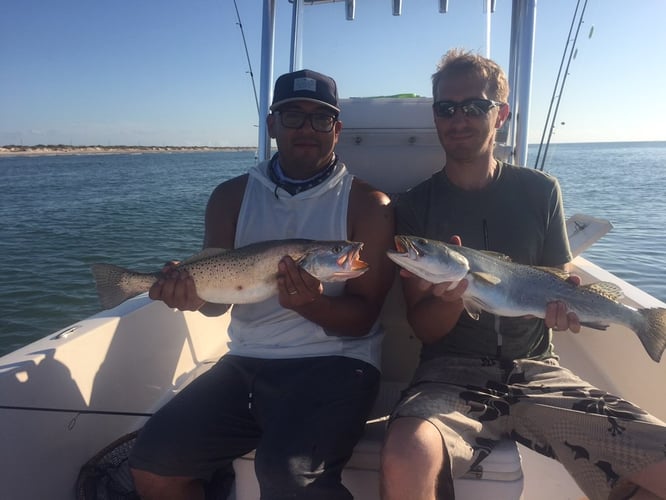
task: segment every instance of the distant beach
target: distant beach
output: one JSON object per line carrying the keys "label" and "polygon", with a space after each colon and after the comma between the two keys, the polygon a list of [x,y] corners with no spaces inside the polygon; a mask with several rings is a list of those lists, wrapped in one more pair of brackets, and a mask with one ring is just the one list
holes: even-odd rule
{"label": "distant beach", "polygon": [[78,155],[101,154],[127,154],[160,153],[199,152],[230,152],[255,151],[256,147],[219,147],[197,146],[125,146],[121,145],[109,146],[82,146],[60,145],[47,145],[25,146],[9,145],[11,146],[0,146],[0,156],[31,156],[54,155]]}

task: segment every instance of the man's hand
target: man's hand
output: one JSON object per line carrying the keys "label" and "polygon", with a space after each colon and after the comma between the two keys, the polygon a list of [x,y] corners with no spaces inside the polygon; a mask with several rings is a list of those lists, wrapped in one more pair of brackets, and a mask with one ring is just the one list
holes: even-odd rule
{"label": "man's hand", "polygon": [[446,302],[451,302],[459,300],[468,286],[466,278],[456,282],[445,282],[434,284],[417,276],[410,272],[404,269],[400,269],[400,276],[412,280],[413,280],[419,290],[423,292],[426,292]]}
{"label": "man's hand", "polygon": [[295,263],[291,257],[286,256],[278,263],[278,280],[279,302],[284,308],[294,309],[312,302],[318,298],[323,294],[323,286],[321,282],[305,271]]}
{"label": "man's hand", "polygon": [[205,303],[202,299],[198,297],[194,281],[187,271],[183,270],[178,267],[178,262],[173,261],[167,263],[162,270],[162,277],[149,289],[149,297],[154,300],[162,300],[169,308],[176,308],[182,311],[195,311],[201,308]]}
{"label": "man's hand", "polygon": [[[565,303],[557,301],[547,303],[546,314],[544,320],[546,327],[551,328],[556,331],[563,331],[568,329],[574,333],[579,333],[581,325],[578,317],[575,313],[567,311],[567,307]],[[580,277],[576,275],[570,275],[567,281],[568,281],[576,286],[580,285],[581,281]]]}

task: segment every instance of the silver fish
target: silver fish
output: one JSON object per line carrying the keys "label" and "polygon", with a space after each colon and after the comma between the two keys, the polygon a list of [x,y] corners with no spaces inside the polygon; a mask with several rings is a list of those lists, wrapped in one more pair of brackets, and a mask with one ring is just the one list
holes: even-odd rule
{"label": "silver fish", "polygon": [[[301,239],[286,239],[261,242],[230,250],[209,248],[178,264],[179,268],[187,271],[194,281],[198,296],[209,302],[227,304],[238,304],[259,302],[277,294],[277,276],[278,262],[285,256],[290,256],[302,268],[322,282],[344,281],[359,276],[370,268],[359,256],[364,243],[345,241],[321,241]],[[113,308],[128,299],[149,290],[152,285],[163,276],[161,272],[144,273],[125,269],[114,265],[97,263],[91,266],[100,302],[104,309]]]}
{"label": "silver fish", "polygon": [[623,296],[622,290],[614,283],[599,282],[577,287],[566,280],[567,273],[559,269],[530,266],[514,263],[505,255],[458,246],[414,236],[398,235],[395,239],[396,250],[387,251],[389,258],[412,273],[432,283],[454,282],[467,278],[468,286],[462,297],[465,308],[472,318],[477,318],[480,309],[501,316],[514,317],[530,315],[544,319],[547,302],[560,301],[566,304],[569,311],[576,313],[582,325],[599,330],[606,330],[610,324],[620,324],[635,332],[649,355],[655,362],[659,362],[666,346],[666,308],[634,309],[617,301]]}

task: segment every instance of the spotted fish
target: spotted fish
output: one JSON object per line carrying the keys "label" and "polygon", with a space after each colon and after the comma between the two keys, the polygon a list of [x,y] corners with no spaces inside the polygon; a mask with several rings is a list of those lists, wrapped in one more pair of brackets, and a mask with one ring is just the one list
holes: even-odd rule
{"label": "spotted fish", "polygon": [[[277,294],[277,276],[278,262],[287,255],[294,259],[299,266],[322,282],[343,281],[360,276],[368,269],[368,265],[359,258],[363,243],[346,241],[321,241],[301,239],[287,239],[261,242],[230,250],[210,248],[178,264],[179,268],[187,271],[194,281],[198,296],[208,302],[228,304],[235,304],[259,302]],[[161,272],[143,273],[126,269],[110,264],[99,263],[91,265],[100,302],[104,309],[113,308],[128,299],[149,290],[152,285],[163,276]]]}
{"label": "spotted fish", "polygon": [[648,354],[655,362],[659,362],[666,346],[666,308],[635,309],[618,302],[624,293],[615,283],[600,282],[582,286],[576,286],[566,280],[567,274],[560,270],[512,263],[508,257],[497,253],[481,251],[414,236],[398,235],[395,239],[396,250],[390,250],[386,253],[395,263],[431,283],[454,282],[464,279],[468,280],[468,286],[462,297],[464,305],[470,316],[478,318],[480,309],[501,316],[514,317],[530,315],[544,319],[547,302],[560,301],[566,304],[569,311],[576,313],[582,325],[599,330],[606,330],[610,324],[620,324],[632,330],[637,335]]}

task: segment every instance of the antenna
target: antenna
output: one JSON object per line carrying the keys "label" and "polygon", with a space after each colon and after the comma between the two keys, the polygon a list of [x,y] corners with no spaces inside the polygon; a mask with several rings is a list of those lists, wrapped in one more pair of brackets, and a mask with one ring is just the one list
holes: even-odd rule
{"label": "antenna", "polygon": [[247,60],[249,71],[253,88],[255,100],[258,115],[259,117],[259,104],[257,92],[249,54],[245,36],[237,5],[236,0],[234,0],[234,5],[238,22],[237,23],[240,29],[241,33]]}
{"label": "antenna", "polygon": [[[534,169],[538,168],[543,171],[547,152],[555,125],[556,117],[568,73],[569,66],[571,62],[577,55],[576,43],[581,26],[583,22],[583,18],[587,3],[586,0],[581,11],[575,35],[572,41],[571,36],[580,4],[580,0],[578,0],[572,21],[559,70],[549,108],[536,159]],[[562,80],[560,85],[559,83],[566,56],[570,41],[572,43],[571,48]],[[544,146],[544,138],[548,129],[548,124],[550,120],[550,130],[548,134],[548,138]],[[551,112],[557,96],[557,99],[551,120]],[[542,147],[544,147],[543,157],[541,153]],[[539,168],[539,161],[541,156],[541,166]],[[593,32],[591,29],[589,38]],[[558,83],[559,85],[559,94],[557,94],[558,90]]]}

